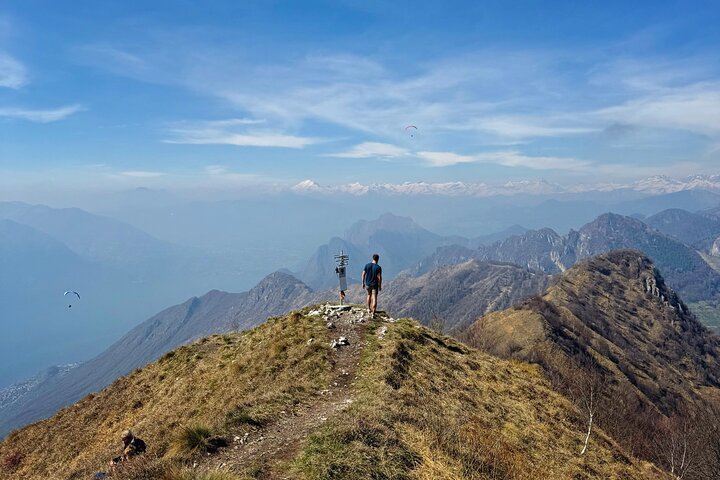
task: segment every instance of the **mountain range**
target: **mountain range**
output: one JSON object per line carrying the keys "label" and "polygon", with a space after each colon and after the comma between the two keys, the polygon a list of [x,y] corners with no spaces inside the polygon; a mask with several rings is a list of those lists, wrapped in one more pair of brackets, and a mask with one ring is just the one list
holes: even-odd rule
{"label": "mountain range", "polygon": [[[530,231],[475,249],[453,247],[442,247],[414,267],[413,272],[422,272],[440,265],[453,263],[471,258],[512,263],[551,274],[565,271],[579,260],[616,249],[635,249],[643,252],[651,258],[665,275],[670,286],[677,290],[688,302],[715,300],[720,296],[720,275],[702,257],[695,249],[674,238],[664,234],[638,219],[615,214],[606,213],[577,230],[571,230],[567,235],[563,236],[548,228]],[[672,229],[666,224],[666,230]]]}
{"label": "mountain range", "polygon": [[692,190],[704,190],[720,192],[720,175],[693,175],[677,179],[662,175],[658,175],[628,183],[571,185],[567,186],[542,180],[509,181],[503,184],[496,184],[461,182],[430,183],[426,182],[407,182],[400,184],[362,184],[357,182],[343,185],[331,186],[320,185],[312,180],[304,180],[291,187],[291,191],[310,193],[363,195],[373,194],[430,195],[475,196],[482,197],[502,195],[532,194],[536,195],[549,194],[599,192],[615,192],[625,190],[657,195]]}
{"label": "mountain range", "polygon": [[659,465],[667,466],[666,452],[660,452],[658,446],[668,419],[683,419],[687,435],[699,441],[701,434],[690,430],[705,422],[720,398],[720,340],[701,325],[676,293],[668,287],[656,266],[640,252],[618,250],[582,261],[561,275],[554,284],[542,294],[512,308],[485,316],[471,326],[466,337],[470,344],[504,358],[512,358],[540,365],[557,388],[579,404],[587,406],[589,392],[594,395],[594,411],[597,424],[627,449]]}

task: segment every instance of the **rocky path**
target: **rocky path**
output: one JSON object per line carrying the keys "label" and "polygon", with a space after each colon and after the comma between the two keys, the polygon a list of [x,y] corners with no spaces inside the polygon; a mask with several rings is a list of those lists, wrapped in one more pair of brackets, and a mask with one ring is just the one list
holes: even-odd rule
{"label": "rocky path", "polygon": [[[283,412],[273,423],[248,433],[233,436],[228,448],[213,456],[208,464],[197,466],[228,470],[237,473],[249,472],[258,479],[290,479],[295,477],[290,472],[284,471],[282,466],[299,452],[308,435],[319,428],[324,422],[343,411],[353,402],[352,391],[370,317],[363,308],[325,305],[308,314],[329,325],[326,338],[307,341],[324,341],[332,346],[333,378],[327,389],[320,392],[309,402],[298,406],[292,410]],[[379,313],[378,318],[385,316]]]}

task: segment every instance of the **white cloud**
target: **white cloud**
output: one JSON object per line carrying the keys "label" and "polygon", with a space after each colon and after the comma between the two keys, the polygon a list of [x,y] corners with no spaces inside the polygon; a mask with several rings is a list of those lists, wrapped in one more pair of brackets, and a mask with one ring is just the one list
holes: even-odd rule
{"label": "white cloud", "polygon": [[172,137],[164,141],[168,143],[204,145],[229,145],[255,147],[270,147],[300,149],[319,142],[319,139],[294,135],[268,130],[246,129],[247,125],[254,125],[265,122],[263,120],[247,119],[228,119],[230,120],[210,121],[181,124],[168,130]]}
{"label": "white cloud", "polygon": [[394,158],[407,156],[411,153],[407,149],[399,147],[395,145],[384,143],[368,142],[364,142],[353,147],[346,151],[327,155],[329,156],[347,158]]}
{"label": "white cloud", "polygon": [[11,56],[0,53],[0,87],[18,89],[26,85],[28,80],[26,70],[23,64],[18,61]]}
{"label": "white cloud", "polygon": [[221,175],[228,172],[228,168],[222,165],[210,165],[205,167],[205,172],[210,175]]}
{"label": "white cloud", "polygon": [[631,100],[621,105],[601,109],[596,112],[597,116],[608,121],[647,127],[682,130],[713,136],[720,135],[720,83],[702,83],[688,86],[669,89]]}
{"label": "white cloud", "polygon": [[34,122],[47,123],[58,121],[66,118],[84,109],[81,105],[72,105],[55,109],[33,109],[6,107],[0,107],[0,117],[25,120]]}
{"label": "white cloud", "polygon": [[162,172],[152,171],[145,171],[135,170],[133,171],[126,171],[120,172],[120,175],[128,177],[139,178],[155,178],[160,177],[166,175]]}
{"label": "white cloud", "polygon": [[570,126],[568,120],[567,124],[553,124],[547,117],[543,118],[524,117],[514,116],[496,116],[469,122],[455,128],[467,130],[476,130],[488,132],[502,137],[517,138],[560,137],[586,134],[598,131],[599,127],[587,126]]}
{"label": "white cloud", "polygon": [[538,170],[549,170],[553,169],[564,170],[585,170],[590,166],[590,162],[584,161],[569,157],[539,156],[530,156],[514,151],[489,152],[470,155],[463,155],[452,152],[441,152],[423,151],[417,153],[429,166],[440,167],[469,163],[485,163],[496,164],[511,167],[523,167]]}

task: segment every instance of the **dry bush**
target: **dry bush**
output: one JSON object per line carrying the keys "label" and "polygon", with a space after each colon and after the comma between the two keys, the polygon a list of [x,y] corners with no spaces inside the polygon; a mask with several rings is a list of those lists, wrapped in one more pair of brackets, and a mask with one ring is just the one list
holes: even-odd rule
{"label": "dry bush", "polygon": [[3,458],[2,464],[2,468],[6,471],[13,471],[21,465],[23,458],[24,460],[24,455],[19,451],[14,451]]}
{"label": "dry bush", "polygon": [[185,426],[177,433],[169,449],[169,453],[171,457],[188,457],[197,453],[215,453],[219,448],[227,446],[227,440],[221,437],[215,436],[209,427],[202,425]]}

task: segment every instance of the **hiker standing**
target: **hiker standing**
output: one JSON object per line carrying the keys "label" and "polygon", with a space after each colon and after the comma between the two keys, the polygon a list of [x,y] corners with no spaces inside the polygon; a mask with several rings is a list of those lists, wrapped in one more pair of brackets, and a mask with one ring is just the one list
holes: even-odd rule
{"label": "hiker standing", "polygon": [[373,254],[372,258],[372,262],[367,264],[364,268],[362,275],[362,286],[367,292],[367,303],[368,313],[374,318],[377,305],[377,299],[379,291],[382,289],[382,269],[379,265],[379,254]]}

